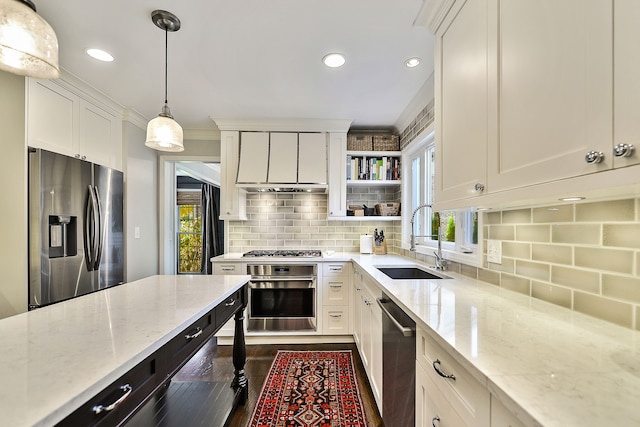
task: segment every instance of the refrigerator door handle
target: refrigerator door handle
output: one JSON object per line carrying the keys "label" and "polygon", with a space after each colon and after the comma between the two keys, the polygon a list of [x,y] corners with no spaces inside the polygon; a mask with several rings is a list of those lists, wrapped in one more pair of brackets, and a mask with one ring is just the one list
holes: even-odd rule
{"label": "refrigerator door handle", "polygon": [[94,239],[92,221],[93,223],[93,197],[92,186],[88,185],[88,195],[85,209],[84,224],[84,234],[83,238],[84,244],[85,260],[86,266],[88,271],[93,271],[93,257]]}
{"label": "refrigerator door handle", "polygon": [[103,229],[101,221],[102,215],[102,209],[99,192],[97,186],[93,186],[94,200],[95,204],[94,215],[94,222],[96,241],[96,247],[94,261],[94,270],[99,270],[102,255],[103,245],[103,238],[102,229]]}

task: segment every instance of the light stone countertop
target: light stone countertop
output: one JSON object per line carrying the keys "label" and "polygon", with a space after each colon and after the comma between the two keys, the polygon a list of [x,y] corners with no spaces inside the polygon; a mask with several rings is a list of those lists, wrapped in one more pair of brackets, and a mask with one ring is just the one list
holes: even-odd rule
{"label": "light stone countertop", "polygon": [[640,426],[640,332],[622,327],[448,271],[443,273],[454,279],[428,280],[393,280],[377,270],[376,266],[423,264],[398,256],[353,254],[352,259],[372,278],[388,296],[402,307],[430,335],[526,425],[554,427],[617,426]]}
{"label": "light stone countertop", "polygon": [[247,275],[225,276],[154,276],[0,320],[0,415],[0,424],[8,426],[46,426],[55,424],[162,346],[178,333],[224,300],[249,280]]}

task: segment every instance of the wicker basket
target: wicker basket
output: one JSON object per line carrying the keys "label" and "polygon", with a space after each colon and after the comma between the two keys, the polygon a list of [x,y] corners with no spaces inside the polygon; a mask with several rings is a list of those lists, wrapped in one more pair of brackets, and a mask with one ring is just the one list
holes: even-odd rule
{"label": "wicker basket", "polygon": [[373,151],[400,151],[399,135],[393,135],[385,134],[383,135],[373,135]]}
{"label": "wicker basket", "polygon": [[375,209],[376,215],[381,216],[398,216],[400,213],[400,203],[392,202],[394,203],[389,203],[375,204]]}
{"label": "wicker basket", "polygon": [[347,134],[347,150],[352,151],[371,151],[373,148],[373,139],[372,135],[368,134]]}

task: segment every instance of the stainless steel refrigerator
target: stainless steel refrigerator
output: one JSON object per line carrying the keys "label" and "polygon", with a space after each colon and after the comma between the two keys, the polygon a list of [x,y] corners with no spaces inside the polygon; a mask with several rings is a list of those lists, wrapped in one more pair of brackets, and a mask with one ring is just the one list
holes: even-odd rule
{"label": "stainless steel refrigerator", "polygon": [[29,148],[29,308],[31,309],[58,302],[123,283],[124,271],[123,196],[123,173],[119,171],[78,159],[39,149]]}

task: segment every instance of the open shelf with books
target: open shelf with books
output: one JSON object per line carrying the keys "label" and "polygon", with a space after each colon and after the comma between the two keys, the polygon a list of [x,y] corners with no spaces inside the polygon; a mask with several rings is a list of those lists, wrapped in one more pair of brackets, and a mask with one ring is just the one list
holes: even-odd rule
{"label": "open shelf with books", "polygon": [[346,168],[346,175],[347,185],[399,185],[401,177],[401,167],[400,163],[401,155],[401,151],[347,151]]}

